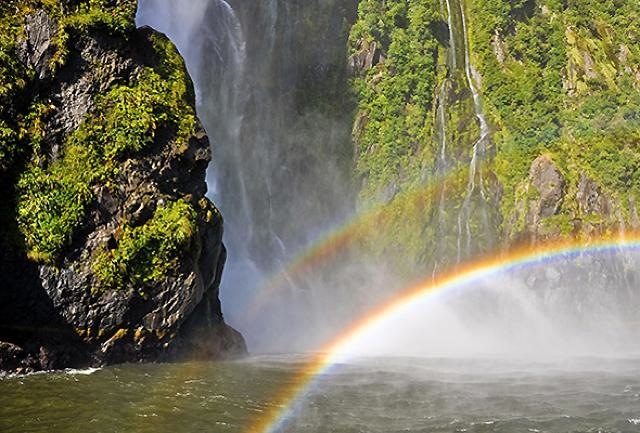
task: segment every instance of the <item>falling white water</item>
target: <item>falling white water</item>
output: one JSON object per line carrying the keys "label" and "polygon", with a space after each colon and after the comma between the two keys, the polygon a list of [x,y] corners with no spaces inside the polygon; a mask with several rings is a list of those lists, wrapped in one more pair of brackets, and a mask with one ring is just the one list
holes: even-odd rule
{"label": "falling white water", "polygon": [[[446,155],[447,147],[447,122],[446,118],[447,106],[446,102],[447,92],[448,78],[445,78],[441,84],[438,94],[438,103],[436,128],[440,147],[438,160],[437,173],[439,177],[444,177],[447,169],[447,159]],[[445,188],[442,188],[440,194],[438,206],[438,218],[439,230],[442,231],[445,224]],[[434,265],[434,273],[437,266],[437,259]]]}
{"label": "falling white water", "polygon": [[[484,155],[487,140],[489,136],[489,127],[483,110],[481,98],[472,75],[472,66],[470,58],[469,42],[467,30],[466,16],[463,1],[459,0],[459,5],[460,9],[463,33],[463,37],[465,64],[465,73],[467,80],[468,86],[472,93],[475,114],[480,126],[480,135],[477,141],[474,143],[472,157],[470,165],[470,172],[469,179],[470,189],[467,195],[470,195],[475,187],[475,177],[477,169],[478,159]],[[480,194],[484,197],[482,181],[482,175],[480,172]]]}
{"label": "falling white water", "polygon": [[[482,105],[481,97],[474,79],[472,71],[473,67],[471,63],[469,42],[464,4],[462,0],[457,0],[454,5],[451,0],[446,0],[447,6],[450,37],[450,48],[453,69],[457,66],[458,49],[462,49],[464,61],[464,74],[467,84],[472,96],[474,112],[480,128],[479,138],[473,143],[466,194],[458,215],[457,262],[461,261],[463,256],[462,239],[466,238],[466,255],[471,249],[472,236],[470,224],[471,201],[477,186],[482,200],[486,199],[483,182],[482,171],[478,172],[478,165],[482,162],[486,149],[486,143],[490,135],[490,131]],[[462,42],[461,48],[456,46],[458,40]],[[476,185],[476,177],[478,177],[479,185]],[[460,26],[456,25],[459,20]]]}
{"label": "falling white water", "polygon": [[[314,218],[344,195],[344,180],[331,157],[348,159],[349,155],[337,155],[325,143],[339,140],[341,124],[318,113],[300,113],[292,95],[301,73],[296,63],[307,59],[300,54],[300,4],[281,0],[266,0],[241,9],[239,0],[140,0],[138,24],[148,24],[169,35],[185,58],[196,87],[198,112],[212,141],[213,161],[208,183],[214,199],[225,216],[225,241],[229,249],[229,260],[224,272],[221,294],[227,321],[244,332],[252,351],[296,351],[317,348],[367,310],[402,290],[393,274],[376,263],[362,263],[349,256],[337,267],[310,278],[280,266],[321,234],[338,218]],[[499,276],[429,299],[390,321],[388,327],[369,334],[360,347],[363,353],[438,356],[458,356],[491,353],[553,354],[562,352],[587,353],[597,349],[622,351],[625,345],[638,349],[638,294],[632,287],[639,259],[620,264],[618,259],[600,269],[593,264],[604,263],[600,258],[579,266],[570,263],[552,268],[542,266],[529,272]],[[473,149],[466,200],[459,215],[459,241],[465,232],[470,243],[471,195],[477,192],[476,178],[479,174],[480,194],[484,193],[478,168],[490,134],[470,59],[463,7],[447,0],[450,13],[451,66],[466,76],[481,134]],[[438,118],[440,134],[439,171],[446,170],[447,160],[447,79],[439,90]],[[278,274],[277,283],[264,284],[271,272]],[[301,49],[314,50],[314,44],[308,43]],[[312,71],[322,71],[325,64],[318,65]],[[349,124],[344,141],[349,145]],[[316,56],[324,60],[325,50]]]}
{"label": "falling white water", "polygon": [[451,0],[446,0],[447,12],[448,21],[449,37],[449,48],[450,52],[449,56],[451,64],[451,69],[457,69],[457,61],[456,42],[454,30],[453,18],[451,6]]}
{"label": "falling white water", "polygon": [[[343,161],[350,161],[350,126],[348,116],[328,115],[320,110],[301,108],[298,94],[321,80],[323,72],[340,64],[328,54],[327,47],[314,42],[314,37],[327,43],[327,36],[300,35],[305,10],[322,7],[280,0],[266,0],[249,6],[233,0],[139,0],[138,25],[148,25],[168,35],[184,57],[196,89],[197,109],[211,142],[213,158],[207,176],[209,194],[224,216],[224,241],[228,251],[228,258],[222,278],[221,297],[226,320],[244,333],[252,350],[277,347],[272,341],[281,341],[284,348],[293,346],[294,334],[300,334],[289,324],[305,320],[321,322],[326,315],[326,291],[308,282],[296,282],[303,290],[282,277],[283,285],[266,302],[260,301],[260,308],[252,308],[272,274],[287,275],[285,264],[346,215],[351,203],[349,182],[351,170]],[[346,58],[346,40],[340,39],[339,32],[333,31],[329,42],[338,47],[340,59]],[[338,14],[327,21],[338,28],[343,25],[342,18]],[[304,37],[311,41],[302,44]]]}

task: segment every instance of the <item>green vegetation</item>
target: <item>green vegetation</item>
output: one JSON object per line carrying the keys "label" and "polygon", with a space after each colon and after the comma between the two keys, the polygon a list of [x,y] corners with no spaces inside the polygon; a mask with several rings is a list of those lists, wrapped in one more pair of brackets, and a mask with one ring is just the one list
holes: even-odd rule
{"label": "green vegetation", "polygon": [[115,1],[105,0],[92,0],[78,5],[66,14],[61,7],[59,1],[53,0],[41,0],[47,10],[57,21],[59,29],[53,41],[56,51],[51,61],[51,67],[56,69],[64,65],[68,54],[68,43],[71,35],[91,29],[100,29],[126,38],[131,31],[135,29],[135,22],[136,2],[128,0],[119,0]]}
{"label": "green vegetation", "polygon": [[353,86],[359,101],[358,107],[365,125],[357,141],[357,151],[356,172],[367,180],[366,188],[362,192],[363,199],[375,199],[390,183],[416,181],[424,165],[432,166],[434,157],[430,147],[433,123],[431,114],[437,77],[438,45],[432,31],[433,26],[442,21],[437,3],[430,0],[408,1],[393,1],[363,0],[359,6],[359,21],[351,28],[350,43],[352,54],[356,53],[360,42],[376,43],[384,60],[354,79]]}
{"label": "green vegetation", "polygon": [[11,169],[14,159],[20,148],[18,136],[18,129],[13,114],[10,109],[12,102],[19,91],[23,89],[26,84],[27,76],[25,69],[18,61],[15,54],[16,44],[21,28],[20,18],[24,11],[25,7],[20,5],[17,0],[8,0],[0,2],[0,175]]}
{"label": "green vegetation", "polygon": [[5,233],[6,229],[13,230],[14,212],[12,208],[15,194],[9,184],[14,183],[24,166],[31,160],[36,164],[44,164],[42,155],[46,151],[40,147],[44,133],[43,120],[50,111],[47,103],[33,99],[29,89],[35,78],[35,71],[28,69],[18,60],[17,51],[18,43],[25,38],[24,25],[27,16],[37,10],[44,10],[57,24],[58,29],[52,41],[54,52],[50,67],[60,67],[66,58],[68,49],[67,45],[70,33],[87,30],[96,27],[112,32],[124,32],[134,29],[135,1],[99,1],[93,0],[71,7],[65,7],[63,2],[55,0],[5,0],[0,3],[0,172],[7,187],[2,192],[2,208],[3,236],[13,237],[11,233]]}
{"label": "green vegetation", "polygon": [[157,209],[152,219],[138,227],[133,227],[125,222],[118,230],[119,237],[117,249],[99,251],[94,259],[92,267],[101,289],[112,289],[126,287],[134,287],[140,289],[143,285],[164,280],[178,265],[177,257],[189,247],[197,232],[197,213],[191,205],[183,201],[176,201],[167,204]]}
{"label": "green vegetation", "polygon": [[[86,222],[87,210],[95,201],[95,192],[102,186],[111,187],[125,160],[141,154],[153,146],[159,133],[172,138],[173,152],[182,152],[195,132],[196,124],[193,90],[182,60],[174,46],[160,34],[151,36],[158,64],[139,68],[136,76],[117,81],[103,94],[93,95],[93,108],[75,130],[69,131],[54,152],[45,140],[49,118],[60,109],[44,98],[47,92],[31,92],[36,78],[35,71],[26,69],[17,59],[17,43],[22,38],[25,16],[43,9],[56,24],[57,31],[53,37],[49,76],[53,83],[64,69],[70,54],[70,41],[91,33],[116,35],[121,39],[130,39],[135,31],[134,16],[137,2],[130,0],[92,0],[70,3],[54,0],[7,0],[0,4],[0,169],[6,185],[2,192],[4,200],[2,207],[3,237],[14,239],[17,232],[29,258],[40,263],[56,264],[78,231]],[[196,233],[196,212],[191,205],[181,201],[170,202],[158,208],[152,220],[136,227],[122,221],[117,249],[103,251],[94,258],[94,270],[101,285],[110,289],[128,284],[139,285],[164,278],[176,265],[177,258]],[[99,76],[102,65],[91,65]]]}
{"label": "green vegetation", "polygon": [[[625,205],[631,192],[636,198],[640,192],[640,168],[637,149],[640,106],[640,50],[638,44],[640,32],[640,5],[635,1],[593,0],[562,2],[552,0],[512,2],[508,3],[491,0],[469,1],[474,60],[483,77],[483,91],[485,99],[492,108],[491,113],[500,130],[494,137],[499,150],[496,162],[496,169],[504,188],[502,210],[505,217],[513,213],[518,185],[527,178],[529,166],[534,158],[543,153],[551,154],[564,173],[573,191],[581,173],[585,173],[602,185],[608,193]],[[561,210],[566,219],[575,214],[575,205],[570,196]]]}
{"label": "green vegetation", "polygon": [[[161,127],[170,127],[178,136],[177,144],[182,146],[195,129],[195,116],[186,99],[188,95],[185,76],[174,74],[164,77],[149,68],[140,75],[137,83],[132,86],[115,86],[105,95],[97,99],[97,110],[88,116],[78,129],[67,137],[62,156],[47,167],[43,167],[41,155],[37,155],[19,179],[18,220],[26,241],[30,257],[35,260],[52,263],[71,239],[75,229],[82,223],[86,208],[94,200],[93,187],[98,184],[105,184],[117,173],[119,161],[144,149],[153,142],[156,131]],[[161,48],[168,49],[168,44],[158,43]],[[173,66],[165,65],[167,71],[174,71]]]}
{"label": "green vegetation", "polygon": [[[529,183],[529,170],[534,159],[543,154],[550,156],[566,179],[565,195],[558,214],[542,220],[540,230],[553,236],[567,236],[586,226],[606,231],[630,217],[630,204],[640,200],[640,4],[634,0],[463,0],[467,21],[470,52],[484,109],[492,132],[490,150],[482,168],[489,194],[499,197],[504,237],[516,237],[528,229],[525,216],[530,203],[538,199],[537,191]],[[360,3],[358,19],[351,32],[350,45],[353,54],[362,48],[361,41],[375,42],[382,60],[352,80],[352,87],[358,101],[359,112],[355,130],[357,175],[365,180],[361,193],[362,204],[390,199],[389,216],[370,244],[382,256],[404,255],[396,263],[410,258],[427,264],[459,240],[454,228],[465,196],[465,173],[461,171],[479,134],[465,81],[447,60],[450,44],[447,25],[447,2],[419,0],[365,0]],[[584,175],[596,182],[602,195],[611,201],[614,211],[606,215],[589,214],[578,202],[579,182]],[[438,101],[445,98],[447,176],[443,179],[438,174],[436,145],[440,141]],[[440,191],[447,201],[438,208],[401,203],[404,191]],[[486,242],[477,221],[469,221],[473,239]],[[393,249],[397,238],[410,247],[404,252]],[[459,28],[454,28],[457,46],[461,44]],[[450,227],[450,233],[442,232],[442,226]],[[460,26],[454,15],[454,26]]]}

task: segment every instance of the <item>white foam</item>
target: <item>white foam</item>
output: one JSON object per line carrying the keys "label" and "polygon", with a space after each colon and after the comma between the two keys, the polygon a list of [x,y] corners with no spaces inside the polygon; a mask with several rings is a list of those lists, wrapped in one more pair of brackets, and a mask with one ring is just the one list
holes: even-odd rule
{"label": "white foam", "polygon": [[75,375],[90,375],[100,370],[102,368],[88,368],[84,369],[65,369],[64,372],[68,374]]}

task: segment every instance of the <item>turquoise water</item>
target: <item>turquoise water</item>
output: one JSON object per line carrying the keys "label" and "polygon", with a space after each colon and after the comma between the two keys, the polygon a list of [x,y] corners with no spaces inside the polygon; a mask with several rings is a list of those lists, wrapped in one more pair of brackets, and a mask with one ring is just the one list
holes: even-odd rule
{"label": "turquoise water", "polygon": [[[634,432],[640,432],[640,359],[576,359],[544,363],[519,361],[388,358],[362,360],[334,367],[318,379],[280,429],[287,432]],[[0,379],[0,433],[132,432],[179,433],[244,432],[278,403],[273,401],[274,393],[295,383],[296,372],[305,366],[305,358],[298,356],[271,356],[226,363],[195,363],[115,366],[92,372],[47,373]]]}

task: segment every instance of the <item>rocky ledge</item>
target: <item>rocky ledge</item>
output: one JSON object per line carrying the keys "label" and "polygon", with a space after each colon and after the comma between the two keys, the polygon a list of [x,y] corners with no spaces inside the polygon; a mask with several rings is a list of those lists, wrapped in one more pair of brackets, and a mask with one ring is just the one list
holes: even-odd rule
{"label": "rocky ledge", "polygon": [[126,362],[214,359],[242,356],[247,351],[242,335],[224,323],[217,291],[227,254],[222,241],[222,217],[206,196],[205,172],[210,159],[209,141],[194,113],[193,86],[173,45],[162,35],[148,28],[134,28],[135,1],[75,1],[45,2],[11,0],[0,8],[4,47],[14,55],[0,58],[0,175],[2,182],[2,225],[0,259],[0,370],[17,372],[104,365]]}

